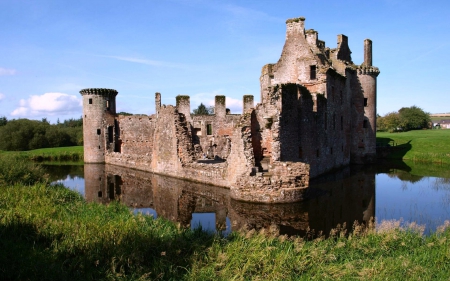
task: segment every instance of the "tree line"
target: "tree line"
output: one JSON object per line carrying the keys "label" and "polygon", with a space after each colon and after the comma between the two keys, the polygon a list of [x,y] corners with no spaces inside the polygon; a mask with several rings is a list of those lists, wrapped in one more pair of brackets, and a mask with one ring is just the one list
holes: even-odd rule
{"label": "tree line", "polygon": [[404,107],[397,111],[399,112],[390,112],[383,116],[377,115],[377,130],[380,131],[390,131],[388,132],[405,131],[427,128],[431,128],[431,121],[430,114],[426,112],[419,107],[415,106],[409,107]]}
{"label": "tree line", "polygon": [[50,124],[45,117],[40,121],[36,120],[22,119],[17,119],[9,120],[5,117],[0,117],[0,150],[11,151],[22,151],[43,148],[74,146],[79,146],[83,145],[83,121],[81,117],[78,119],[68,119],[61,123],[58,120],[57,124]]}

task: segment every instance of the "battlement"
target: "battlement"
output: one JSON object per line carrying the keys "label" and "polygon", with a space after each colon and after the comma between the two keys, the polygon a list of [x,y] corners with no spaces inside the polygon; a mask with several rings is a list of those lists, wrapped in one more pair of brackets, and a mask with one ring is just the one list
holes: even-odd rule
{"label": "battlement", "polygon": [[[176,106],[179,112],[185,114],[189,121],[191,119],[190,114],[191,110],[190,105],[190,95],[178,95],[176,98]],[[229,110],[226,107],[226,96],[220,95],[215,96],[214,114],[223,117],[230,114]],[[243,108],[243,112],[249,109],[254,107],[254,100],[253,95],[244,95],[242,103]],[[155,93],[155,101],[157,110],[161,105],[161,93]]]}
{"label": "battlement", "polygon": [[378,76],[380,72],[381,71],[377,68],[379,67],[370,66],[367,66],[363,64],[363,65],[357,67],[357,74],[360,75],[371,75]]}
{"label": "battlement", "polygon": [[88,88],[80,90],[80,94],[83,96],[84,95],[93,95],[108,96],[113,96],[115,97],[118,93],[117,91],[113,89],[101,88]]}
{"label": "battlement", "polygon": [[286,20],[286,24],[296,23],[300,23],[305,21],[305,18],[303,17],[297,17],[299,18],[294,18],[288,19]]}

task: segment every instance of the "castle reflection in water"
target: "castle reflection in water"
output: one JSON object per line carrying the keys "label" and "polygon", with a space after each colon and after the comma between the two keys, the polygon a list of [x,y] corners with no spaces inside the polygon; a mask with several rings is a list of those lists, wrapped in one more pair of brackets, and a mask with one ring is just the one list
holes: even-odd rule
{"label": "castle reflection in water", "polygon": [[215,214],[215,230],[219,232],[225,231],[228,225],[229,230],[236,231],[243,228],[259,230],[263,228],[274,234],[304,235],[312,230],[326,234],[339,224],[346,224],[347,228],[351,228],[354,222],[365,223],[375,216],[375,172],[359,168],[357,172],[353,166],[312,181],[308,193],[308,200],[299,203],[281,204],[258,204],[237,201],[229,198],[229,190],[220,187],[168,177],[112,165],[96,164],[84,164],[85,197],[88,202],[108,203],[113,200],[117,200],[132,208],[150,208],[156,211],[157,215],[178,223],[185,227],[189,227],[192,221],[193,214]]}

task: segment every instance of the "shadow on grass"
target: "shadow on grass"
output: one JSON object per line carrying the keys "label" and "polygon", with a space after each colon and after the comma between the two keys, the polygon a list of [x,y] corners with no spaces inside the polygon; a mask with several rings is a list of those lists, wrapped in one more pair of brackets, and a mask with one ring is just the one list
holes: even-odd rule
{"label": "shadow on grass", "polygon": [[180,280],[187,272],[195,255],[204,252],[212,243],[215,237],[200,230],[182,232],[168,239],[163,236],[136,233],[123,237],[117,241],[112,237],[96,244],[90,244],[64,250],[65,239],[77,239],[77,237],[64,237],[68,233],[59,233],[52,235],[39,233],[37,225],[16,222],[11,225],[0,225],[0,274],[2,280],[116,280],[136,280],[142,277],[151,280]]}
{"label": "shadow on grass", "polygon": [[378,137],[376,139],[377,158],[382,159],[403,159],[406,153],[412,149],[411,140],[405,143],[399,144],[394,142],[394,140],[390,138],[386,138]]}

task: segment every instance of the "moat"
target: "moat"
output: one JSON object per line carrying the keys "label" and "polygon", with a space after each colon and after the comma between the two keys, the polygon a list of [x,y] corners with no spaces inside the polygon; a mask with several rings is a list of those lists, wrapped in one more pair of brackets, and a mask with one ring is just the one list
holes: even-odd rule
{"label": "moat", "polygon": [[414,166],[402,162],[396,164],[390,163],[381,165],[363,166],[351,166],[315,179],[311,181],[306,200],[302,202],[286,204],[259,204],[237,201],[230,198],[228,189],[154,174],[110,165],[92,164],[77,166],[66,165],[60,166],[47,166],[52,180],[59,182],[83,195],[87,201],[106,204],[114,200],[120,201],[130,207],[136,213],[166,218],[185,227],[201,227],[208,231],[216,231],[225,234],[244,228],[265,229],[275,234],[304,235],[313,231],[327,233],[338,224],[346,224],[350,229],[354,221],[363,223],[375,217],[377,222],[384,220],[401,219],[406,223],[413,221],[426,226],[425,233],[433,231],[446,220],[450,220],[450,176],[447,167],[435,166],[433,170],[424,173],[430,176],[417,176],[412,173],[425,169],[426,165]]}

